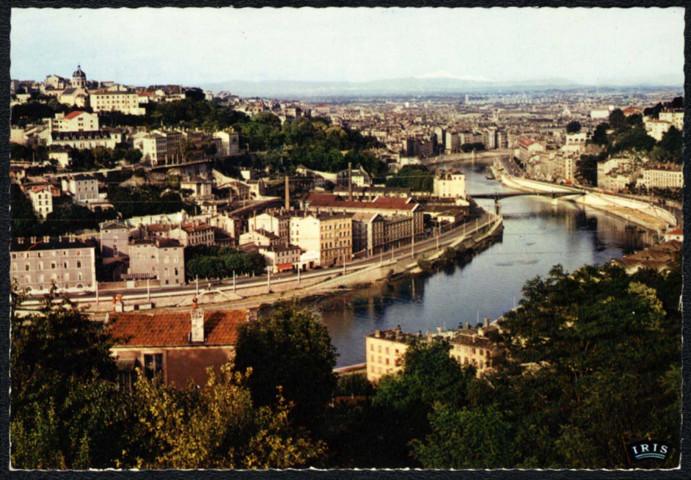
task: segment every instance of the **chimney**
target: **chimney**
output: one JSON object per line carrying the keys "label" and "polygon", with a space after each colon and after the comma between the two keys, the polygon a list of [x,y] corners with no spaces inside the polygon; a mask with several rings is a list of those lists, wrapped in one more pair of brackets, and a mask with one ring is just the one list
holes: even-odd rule
{"label": "chimney", "polygon": [[122,294],[118,294],[116,300],[115,307],[115,311],[118,312],[124,312],[124,307],[123,296]]}
{"label": "chimney", "polygon": [[490,319],[487,317],[485,317],[484,320],[484,325],[485,327],[489,327],[490,325]]}
{"label": "chimney", "polygon": [[465,328],[468,329],[470,329],[470,323],[468,322],[465,323]]}
{"label": "chimney", "polygon": [[197,302],[196,296],[193,300],[193,308],[190,314],[191,324],[191,334],[190,339],[192,343],[204,343],[204,313],[203,309],[199,308]]}
{"label": "chimney", "polygon": [[288,175],[286,173],[285,178],[285,209],[288,210],[290,209],[290,193],[289,188],[290,188]]}
{"label": "chimney", "polygon": [[114,314],[116,312],[116,308],[117,302],[116,296],[112,296],[112,310]]}
{"label": "chimney", "polygon": [[350,161],[348,164],[348,187],[349,201],[353,201],[352,190],[352,164]]}
{"label": "chimney", "polygon": [[380,338],[381,336],[381,331],[379,330],[375,330],[375,334],[373,335],[377,338]]}

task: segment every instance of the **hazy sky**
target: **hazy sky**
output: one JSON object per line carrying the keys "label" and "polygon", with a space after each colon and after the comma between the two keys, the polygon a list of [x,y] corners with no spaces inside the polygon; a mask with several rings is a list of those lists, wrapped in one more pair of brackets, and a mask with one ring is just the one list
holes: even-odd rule
{"label": "hazy sky", "polygon": [[11,78],[42,80],[51,73],[69,77],[79,61],[89,78],[133,84],[180,83],[191,85],[229,80],[295,80],[354,81],[429,76],[449,76],[500,81],[561,78],[587,84],[632,83],[643,81],[683,82],[683,8],[583,9],[514,8],[470,9],[348,9],[338,8],[316,9],[152,9],[13,9],[11,23]]}

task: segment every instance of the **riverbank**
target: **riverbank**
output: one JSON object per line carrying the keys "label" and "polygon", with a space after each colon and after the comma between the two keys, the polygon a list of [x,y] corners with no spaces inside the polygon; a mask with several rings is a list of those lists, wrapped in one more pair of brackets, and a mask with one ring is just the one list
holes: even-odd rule
{"label": "riverbank", "polygon": [[[327,295],[368,286],[377,282],[387,281],[405,273],[421,273],[420,261],[436,261],[449,249],[462,251],[477,247],[489,237],[498,233],[502,225],[502,216],[481,210],[481,216],[474,221],[464,223],[438,235],[383,254],[340,267],[276,278],[264,278],[242,284],[230,285],[224,283],[213,285],[202,281],[200,288],[189,286],[177,291],[156,292],[143,290],[122,295],[122,309],[126,311],[141,310],[164,310],[192,307],[192,298],[196,297],[199,303],[214,308],[252,308],[282,300],[293,300],[312,296]],[[84,307],[93,318],[102,318],[114,308],[110,296],[98,297],[71,299]]]}
{"label": "riverbank", "polygon": [[505,172],[501,172],[498,178],[503,185],[516,190],[530,192],[553,192],[566,193],[573,192],[573,196],[566,195],[555,198],[562,201],[568,201],[585,207],[589,207],[623,219],[660,235],[669,228],[676,226],[676,219],[672,213],[643,201],[580,189],[576,187],[570,187],[534,180],[527,179],[510,175]]}

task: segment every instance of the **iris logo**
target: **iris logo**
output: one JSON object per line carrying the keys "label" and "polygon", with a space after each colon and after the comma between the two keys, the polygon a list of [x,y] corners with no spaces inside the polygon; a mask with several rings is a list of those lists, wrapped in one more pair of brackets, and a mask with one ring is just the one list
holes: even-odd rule
{"label": "iris logo", "polygon": [[641,460],[650,459],[665,460],[670,452],[670,447],[666,443],[655,441],[639,441],[628,445],[631,456],[634,460]]}

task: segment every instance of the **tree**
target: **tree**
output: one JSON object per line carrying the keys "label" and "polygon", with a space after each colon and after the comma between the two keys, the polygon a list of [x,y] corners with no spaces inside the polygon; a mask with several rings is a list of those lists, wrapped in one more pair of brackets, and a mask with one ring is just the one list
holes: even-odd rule
{"label": "tree", "polygon": [[590,140],[592,144],[604,146],[607,145],[608,141],[607,131],[610,129],[610,125],[607,123],[602,123],[597,126]]}
{"label": "tree", "polygon": [[324,443],[312,441],[303,429],[292,427],[288,417],[291,406],[277,393],[275,406],[255,407],[245,384],[248,373],[233,372],[232,363],[222,366],[218,375],[209,368],[209,379],[206,385],[198,389],[192,385],[181,391],[160,382],[148,380],[143,376],[138,379],[135,389],[136,403],[143,406],[139,414],[123,462],[126,467],[192,469],[207,468],[238,469],[294,468],[306,466],[323,455],[325,448]]}
{"label": "tree", "polygon": [[486,468],[491,469],[504,468],[513,466],[514,448],[513,444],[514,426],[506,420],[502,414],[493,407],[483,407],[459,410],[437,403],[430,417],[432,433],[426,436],[424,440],[413,440],[412,445],[413,454],[420,462],[424,468],[449,469],[474,468]]}
{"label": "tree", "polygon": [[59,304],[54,289],[46,296],[40,312],[20,319],[14,312],[21,304],[23,295],[15,290],[13,297],[11,343],[11,406],[12,465],[16,468],[99,468],[114,467],[124,445],[122,434],[127,431],[131,418],[128,399],[124,398],[113,381],[117,371],[110,353],[111,342],[102,323],[89,321],[85,315],[65,298]]}
{"label": "tree", "polygon": [[252,373],[248,380],[253,400],[259,405],[269,405],[274,404],[278,387],[282,387],[283,394],[287,400],[295,404],[294,418],[300,423],[310,424],[324,413],[336,386],[336,378],[333,372],[336,360],[336,354],[326,328],[311,311],[298,309],[295,305],[284,303],[276,306],[270,315],[262,317],[257,321],[244,324],[240,327],[236,348],[236,370],[243,371],[251,367]]}
{"label": "tree", "polygon": [[[647,273],[648,278],[628,276],[621,268],[609,265],[601,268],[586,266],[569,275],[557,265],[546,280],[536,278],[526,284],[520,308],[505,315],[501,332],[495,339],[506,355],[496,360],[497,374],[491,378],[493,388],[483,400],[484,404],[495,404],[499,411],[510,412],[509,420],[517,425],[515,448],[518,464],[568,468],[615,468],[629,466],[625,445],[637,439],[654,438],[670,439],[678,446],[680,415],[670,407],[679,399],[670,389],[680,360],[680,315],[663,307],[677,309],[660,300],[661,291],[668,287],[678,297],[681,285],[676,274]],[[674,454],[667,465],[673,465],[679,460]],[[535,452],[535,443],[541,444],[541,451]]]}
{"label": "tree", "polygon": [[432,192],[434,181],[434,173],[429,171],[424,165],[405,165],[394,175],[386,180],[386,187],[399,187],[408,188],[414,192]]}
{"label": "tree", "polygon": [[626,129],[627,126],[626,117],[621,109],[618,108],[609,113],[609,123],[615,131],[620,131]]}
{"label": "tree", "polygon": [[573,121],[569,123],[568,123],[566,127],[566,132],[569,133],[576,133],[580,132],[581,128],[581,123],[577,121]]}

